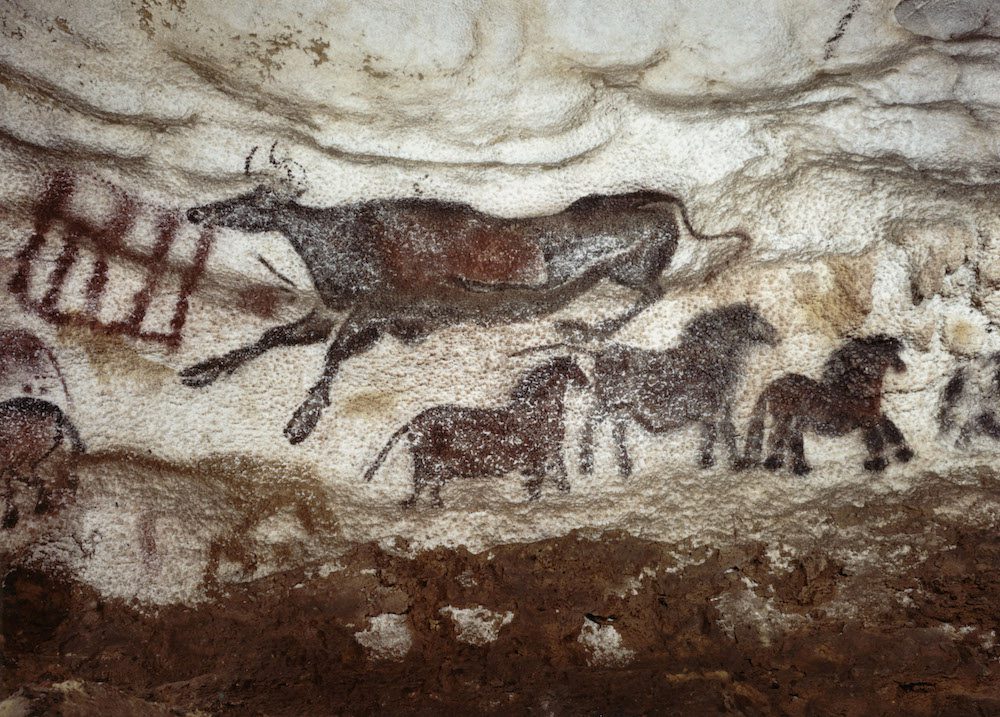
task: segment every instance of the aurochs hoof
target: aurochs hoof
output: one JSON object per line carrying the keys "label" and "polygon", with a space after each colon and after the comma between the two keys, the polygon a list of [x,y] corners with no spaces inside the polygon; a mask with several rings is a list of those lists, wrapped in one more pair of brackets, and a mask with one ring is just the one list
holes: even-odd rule
{"label": "aurochs hoof", "polygon": [[896,459],[900,462],[905,463],[911,460],[915,456],[914,451],[908,447],[903,447],[898,449],[895,453]]}
{"label": "aurochs hoof", "polygon": [[297,409],[284,430],[284,434],[291,444],[298,444],[305,440],[313,431],[318,423],[323,411],[329,403],[321,397],[311,394]]}
{"label": "aurochs hoof", "polygon": [[772,471],[776,471],[780,469],[783,465],[783,459],[777,456],[771,455],[764,461],[763,466],[767,469]]}

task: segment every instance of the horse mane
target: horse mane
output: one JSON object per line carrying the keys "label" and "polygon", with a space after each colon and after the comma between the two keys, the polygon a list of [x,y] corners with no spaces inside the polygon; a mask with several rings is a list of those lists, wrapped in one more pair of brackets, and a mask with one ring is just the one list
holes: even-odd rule
{"label": "horse mane", "polygon": [[549,385],[553,376],[564,373],[570,358],[565,356],[553,358],[534,368],[525,375],[510,392],[510,400],[515,401],[522,401],[536,396]]}
{"label": "horse mane", "polygon": [[686,324],[681,334],[681,343],[686,344],[703,342],[721,337],[738,338],[746,327],[755,319],[760,317],[754,306],[746,302],[740,302],[702,313],[695,317]]}
{"label": "horse mane", "polygon": [[872,363],[879,355],[898,354],[903,348],[902,343],[899,339],[885,334],[877,334],[870,336],[850,339],[831,354],[823,366],[822,376],[824,381],[829,383],[841,379],[849,373],[859,371],[865,372],[870,368]]}

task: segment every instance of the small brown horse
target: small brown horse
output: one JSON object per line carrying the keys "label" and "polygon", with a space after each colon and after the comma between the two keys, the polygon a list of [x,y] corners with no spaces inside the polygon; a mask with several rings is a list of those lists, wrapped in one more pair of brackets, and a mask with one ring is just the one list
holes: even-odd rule
{"label": "small brown horse", "polygon": [[450,405],[435,406],[424,411],[394,433],[365,475],[366,482],[371,480],[398,439],[408,433],[413,464],[414,494],[402,504],[406,507],[414,505],[424,487],[429,487],[434,505],[441,506],[440,490],[444,483],[455,478],[494,477],[517,471],[528,477],[527,489],[530,501],[539,498],[543,479],[551,476],[559,490],[568,491],[569,485],[561,448],[565,433],[564,414],[565,394],[569,386],[584,387],[590,382],[573,358],[563,356],[552,359],[527,373],[510,393],[510,401],[500,408],[473,408]]}
{"label": "small brown horse", "polygon": [[755,344],[776,345],[778,338],[777,330],[748,303],[736,303],[703,313],[689,322],[683,331],[679,346],[663,351],[649,351],[613,343],[595,355],[594,376],[596,399],[584,429],[581,456],[581,471],[589,474],[593,469],[593,433],[598,421],[611,416],[614,425],[613,434],[618,450],[619,473],[624,476],[631,475],[632,467],[625,440],[630,418],[651,433],[665,433],[696,422],[702,428],[700,464],[707,468],[715,463],[714,446],[720,430],[732,463],[736,462],[736,435],[731,416],[734,396],[748,350]]}
{"label": "small brown horse", "polygon": [[30,397],[19,397],[0,403],[0,470],[4,483],[4,508],[0,527],[7,529],[12,528],[18,523],[19,513],[14,501],[13,483],[15,479],[38,488],[34,509],[36,513],[43,513],[48,509],[52,494],[61,489],[75,490],[72,478],[60,475],[57,483],[67,483],[67,486],[50,486],[37,474],[40,466],[67,438],[72,453],[78,454],[84,452],[84,446],[75,427],[58,406],[50,402]]}
{"label": "small brown horse", "polygon": [[809,431],[826,436],[841,436],[858,429],[863,431],[869,455],[863,464],[866,470],[881,471],[889,464],[883,454],[886,442],[897,447],[894,455],[901,462],[909,461],[914,455],[900,430],[881,410],[884,375],[891,368],[896,372],[905,372],[906,366],[899,355],[904,346],[899,339],[882,334],[850,340],[833,352],[827,361],[820,382],[800,374],[787,374],[772,382],[764,389],[755,406],[748,431],[745,457],[740,467],[755,465],[759,460],[762,448],[767,414],[772,417],[769,451],[764,467],[775,471],[784,465],[786,451],[791,453],[793,474],[802,475],[812,470],[804,456],[803,432]]}

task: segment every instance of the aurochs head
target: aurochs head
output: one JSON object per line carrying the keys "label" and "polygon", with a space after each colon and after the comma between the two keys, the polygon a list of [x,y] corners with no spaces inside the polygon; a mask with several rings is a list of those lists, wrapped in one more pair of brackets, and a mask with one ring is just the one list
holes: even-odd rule
{"label": "aurochs head", "polygon": [[282,216],[282,210],[297,203],[297,198],[305,191],[303,167],[288,158],[277,160],[274,155],[276,143],[271,146],[266,167],[251,172],[251,165],[258,147],[254,147],[245,159],[244,174],[249,177],[260,176],[266,180],[250,192],[228,199],[189,209],[186,214],[188,220],[195,224],[202,224],[209,227],[220,226],[252,233],[277,230],[277,220]]}
{"label": "aurochs head", "polygon": [[252,233],[276,230],[276,220],[283,208],[295,202],[295,198],[262,184],[250,192],[228,199],[189,209],[186,214],[188,220],[195,224],[202,224],[208,227],[224,227]]}

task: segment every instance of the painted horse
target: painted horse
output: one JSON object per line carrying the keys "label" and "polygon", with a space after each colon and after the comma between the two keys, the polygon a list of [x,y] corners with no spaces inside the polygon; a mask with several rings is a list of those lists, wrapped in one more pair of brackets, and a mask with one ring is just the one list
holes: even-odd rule
{"label": "painted horse", "polygon": [[778,342],[777,330],[749,303],[737,303],[700,314],[687,324],[677,346],[663,351],[648,351],[615,343],[596,353],[594,367],[595,401],[584,428],[581,455],[581,470],[589,474],[593,469],[593,436],[596,425],[608,417],[612,420],[620,475],[629,476],[633,468],[626,444],[627,425],[632,421],[651,433],[666,433],[694,423],[701,428],[700,463],[704,468],[715,464],[714,448],[720,432],[732,463],[736,461],[736,433],[732,420],[732,405],[748,351],[756,344],[772,346]]}
{"label": "painted horse", "polygon": [[544,478],[551,478],[559,490],[569,491],[569,484],[562,452],[565,429],[565,395],[569,387],[586,387],[589,382],[579,365],[570,357],[556,357],[526,373],[512,390],[507,404],[496,408],[483,408],[442,405],[426,409],[393,434],[365,475],[366,482],[371,480],[398,439],[407,434],[413,465],[413,495],[403,503],[405,508],[414,505],[425,486],[430,489],[433,505],[441,506],[440,490],[447,481],[458,478],[497,477],[516,471],[528,477],[527,487],[530,501],[538,498]]}
{"label": "painted horse", "polygon": [[769,454],[763,465],[770,470],[780,470],[789,454],[792,473],[802,476],[812,470],[805,458],[803,436],[806,431],[825,436],[842,436],[857,430],[862,431],[868,452],[863,468],[870,471],[882,471],[889,464],[883,453],[886,443],[896,447],[895,456],[900,462],[908,462],[914,455],[898,427],[881,409],[884,377],[887,371],[904,372],[907,368],[900,356],[904,344],[897,338],[881,334],[867,337],[851,339],[831,354],[818,381],[800,374],[787,374],[770,383],[761,394],[752,413],[742,467],[758,464],[763,445],[766,419],[771,417],[771,431],[768,447]]}

